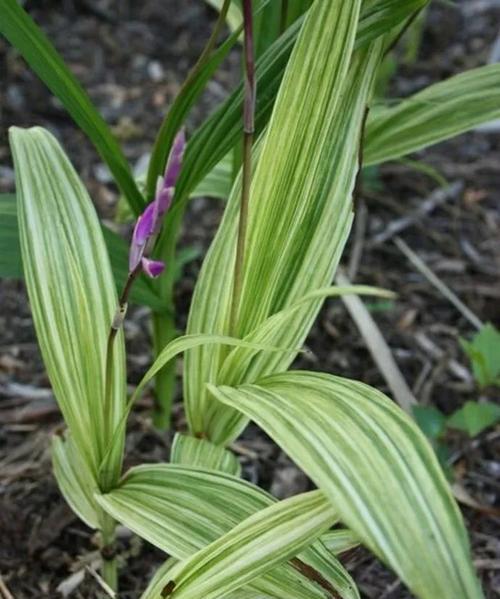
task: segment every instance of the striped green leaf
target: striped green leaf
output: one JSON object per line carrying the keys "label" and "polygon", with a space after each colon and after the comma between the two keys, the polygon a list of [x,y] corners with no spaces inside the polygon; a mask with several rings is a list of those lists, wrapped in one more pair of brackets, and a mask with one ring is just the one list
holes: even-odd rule
{"label": "striped green leaf", "polygon": [[200,439],[186,435],[177,432],[172,443],[170,461],[172,463],[196,467],[204,469],[221,471],[236,476],[240,476],[241,472],[241,466],[234,454],[222,447],[214,444],[204,439]]}
{"label": "striped green leaf", "polygon": [[[184,560],[227,533],[245,519],[272,505],[276,500],[260,489],[240,479],[221,472],[198,470],[193,468],[164,464],[138,467],[130,470],[119,486],[108,494],[99,495],[95,498],[105,510],[136,533],[175,558]],[[312,599],[325,599],[325,593],[288,563],[274,569],[250,584],[248,588],[256,593],[253,597],[301,599],[305,596]],[[340,564],[321,542],[317,541],[313,546],[300,553],[299,558],[319,572],[337,591],[343,599],[354,599],[359,597],[351,578]]]}
{"label": "striped green leaf", "polygon": [[500,117],[500,64],[494,64],[470,70],[435,84],[391,107],[376,107],[369,116],[364,147],[364,161],[366,165],[376,164],[399,158],[408,154],[465,132],[481,124]]}
{"label": "striped green leaf", "polygon": [[69,435],[64,438],[56,435],[52,439],[52,461],[55,478],[64,497],[74,512],[89,528],[98,529],[101,520],[100,516],[102,509],[95,501],[94,495],[97,490],[96,480],[86,463],[81,457],[77,448]]}
{"label": "striped green leaf", "polygon": [[279,348],[261,344],[250,343],[237,338],[221,335],[202,334],[198,335],[184,335],[173,340],[163,348],[151,366],[144,375],[126,404],[121,411],[121,415],[111,435],[107,438],[104,452],[100,464],[100,473],[112,470],[116,447],[120,446],[125,434],[127,419],[134,404],[141,395],[150,381],[175,358],[182,353],[197,347],[208,345],[234,347],[243,347],[264,352],[297,353],[295,349]]}
{"label": "striped green leaf", "polygon": [[[16,198],[14,194],[0,194],[0,278],[23,278],[23,271],[19,235]],[[115,282],[117,289],[121,291],[128,275],[128,260],[129,246],[120,236],[103,225],[102,231],[108,252]],[[154,310],[161,312],[165,309],[164,303],[155,291],[150,281],[144,276],[140,276],[135,283],[131,293],[131,302],[149,306]]]}
{"label": "striped green leaf", "polygon": [[[268,318],[245,337],[244,341],[258,345],[265,344],[271,344],[277,341],[288,343],[292,342],[294,338],[294,324],[300,311],[306,304],[310,304],[319,299],[323,299],[327,297],[342,297],[348,295],[368,295],[389,298],[393,298],[394,294],[388,291],[368,286],[353,285],[322,288],[306,294],[303,298],[286,308],[274,314]],[[253,382],[261,377],[284,369],[286,365],[277,364],[275,360],[255,349],[240,346],[233,348],[225,360],[219,374],[219,384],[234,386],[246,382]],[[215,415],[214,420],[217,421],[218,406],[216,404],[214,411]],[[235,428],[241,419],[235,415]]]}
{"label": "striped green leaf", "polygon": [[[331,281],[351,225],[351,195],[358,167],[359,140],[366,105],[381,52],[380,44],[353,55],[360,2],[335,2],[315,3],[308,14],[288,66],[267,134],[262,142],[252,186],[243,288],[237,334],[244,337],[275,313],[298,301],[308,292],[327,286]],[[240,191],[236,183],[231,196],[221,226],[205,260],[194,294],[188,324],[188,333],[227,334],[231,298],[235,242]],[[245,419],[232,410],[220,409],[206,393],[205,383],[218,381],[219,372],[227,352],[222,349],[200,348],[187,354],[185,364],[185,396],[187,416],[192,433],[205,435],[213,442],[223,445],[236,436],[245,424]],[[280,333],[288,338],[285,347],[300,347],[323,301],[318,299],[299,309],[293,326]],[[269,357],[269,368],[285,370],[294,358],[293,354]]]}
{"label": "striped green leaf", "polygon": [[267,572],[294,557],[315,540],[336,521],[336,515],[327,498],[320,491],[311,491],[274,504],[250,516],[227,533],[186,560],[176,565],[168,572],[166,585],[174,588],[171,593],[164,592],[162,596],[167,596],[173,599],[221,599],[241,587],[253,581]]}
{"label": "striped green leaf", "polygon": [[429,599],[479,598],[483,596],[473,570],[465,528],[456,503],[432,449],[414,422],[383,394],[364,384],[325,374],[301,372],[290,372],[268,377],[256,385],[246,385],[236,388],[211,386],[211,391],[217,399],[243,412],[263,428],[290,456],[330,498],[342,521],[376,554],[392,568],[418,597]]}
{"label": "striped green leaf", "polygon": [[359,546],[360,542],[357,536],[351,531],[347,529],[336,529],[326,533],[321,536],[321,540],[327,549],[336,555],[338,555],[355,548]]}
{"label": "striped green leaf", "polygon": [[84,131],[108,166],[122,192],[136,214],[140,213],[144,205],[144,200],[136,185],[127,162],[116,140],[103,119],[80,84],[42,31],[25,11],[17,0],[0,0],[0,31],[21,54],[30,66],[51,91],[57,96],[79,127]]}
{"label": "striped green leaf", "polygon": [[362,16],[358,30],[358,38],[357,43],[360,45],[367,43],[374,39],[387,33],[401,25],[410,17],[425,7],[431,0],[364,0],[362,10]]}
{"label": "striped green leaf", "polygon": [[[176,209],[181,209],[187,202],[192,191],[232,149],[240,140],[242,132],[241,112],[243,101],[243,85],[240,85],[220,107],[194,132],[187,146],[183,170],[176,188],[176,201],[179,205]],[[297,19],[298,13],[302,14],[306,0],[289,0],[289,8],[291,20],[295,21],[258,59],[256,65],[256,77],[258,90],[256,110],[256,130],[261,133],[267,124],[290,56],[303,22],[303,18]],[[364,3],[355,42],[356,49],[366,45],[383,33],[375,16],[383,16],[388,29],[398,25],[397,18],[404,19],[411,15],[417,4],[421,5],[424,0],[379,0]],[[295,1],[299,6],[296,12],[293,5]]]}
{"label": "striped green leaf", "polygon": [[[98,219],[91,201],[83,185],[55,138],[41,127],[27,130],[11,128],[10,137],[15,166],[20,240],[27,288],[40,349],[57,400],[78,452],[95,478],[109,440],[120,421],[125,407],[125,368],[123,335],[119,333],[115,342],[113,378],[109,406],[105,406],[104,375],[107,335],[118,302],[107,253]],[[120,466],[119,458],[110,463],[109,478],[117,477]],[[124,438],[117,438],[117,448],[121,447]]]}

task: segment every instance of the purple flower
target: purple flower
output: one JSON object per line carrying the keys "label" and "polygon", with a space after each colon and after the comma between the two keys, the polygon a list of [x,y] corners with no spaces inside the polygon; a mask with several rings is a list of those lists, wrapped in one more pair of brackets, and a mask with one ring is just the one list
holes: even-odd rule
{"label": "purple flower", "polygon": [[137,221],[133,233],[129,256],[129,273],[135,272],[140,266],[147,275],[154,278],[160,275],[164,269],[164,262],[150,260],[149,256],[152,250],[157,236],[160,231],[163,219],[171,204],[174,194],[175,187],[181,168],[183,155],[186,141],[184,132],[182,129],[175,137],[167,163],[164,178],[159,177],[155,198],[146,208]]}

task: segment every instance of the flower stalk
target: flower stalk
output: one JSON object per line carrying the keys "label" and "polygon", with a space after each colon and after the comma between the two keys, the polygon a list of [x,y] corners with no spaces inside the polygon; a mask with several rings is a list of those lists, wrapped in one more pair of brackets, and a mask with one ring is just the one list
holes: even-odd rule
{"label": "flower stalk", "polygon": [[243,144],[242,167],[242,183],[235,266],[229,329],[231,335],[237,335],[239,310],[243,283],[243,274],[245,255],[245,246],[247,234],[252,170],[252,152],[255,122],[256,88],[255,71],[253,29],[252,0],[243,0],[244,38],[245,92],[243,114]]}
{"label": "flower stalk", "polygon": [[163,271],[165,266],[163,262],[151,259],[150,257],[161,229],[163,218],[171,205],[175,190],[175,185],[180,173],[186,143],[185,134],[182,129],[175,138],[166,166],[164,177],[158,179],[155,200],[149,204],[137,221],[132,236],[129,255],[129,274],[119,299],[118,305],[109,330],[106,352],[105,377],[105,412],[109,423],[112,407],[113,345],[117,333],[123,325],[127,310],[129,295],[134,282],[141,271],[151,278],[157,278]]}
{"label": "flower stalk", "polygon": [[[164,177],[158,179],[155,200],[149,204],[137,221],[132,236],[129,255],[129,271],[128,276],[118,301],[118,305],[109,330],[106,349],[105,368],[104,410],[106,422],[111,423],[113,406],[112,396],[113,378],[113,351],[115,338],[118,332],[122,327],[127,311],[129,296],[134,283],[141,272],[152,278],[158,277],[164,271],[165,263],[149,258],[152,252],[161,228],[164,216],[170,207],[174,194],[176,182],[180,173],[185,146],[185,135],[182,129],[175,138],[165,171]],[[109,548],[114,548],[115,528],[115,521],[107,517],[102,529],[103,557],[103,578],[112,589],[116,589],[117,580],[115,552]],[[114,431],[110,430],[108,434],[112,435]],[[103,491],[109,490],[103,487]]]}

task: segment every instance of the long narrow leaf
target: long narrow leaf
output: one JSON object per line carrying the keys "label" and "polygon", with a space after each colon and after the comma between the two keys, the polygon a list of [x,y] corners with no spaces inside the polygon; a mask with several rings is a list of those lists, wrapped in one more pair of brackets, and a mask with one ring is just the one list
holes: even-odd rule
{"label": "long narrow leaf", "polygon": [[362,15],[358,30],[357,42],[360,46],[369,42],[378,37],[387,33],[396,28],[415,13],[429,4],[430,0],[366,0],[363,2]]}
{"label": "long narrow leaf", "polygon": [[455,599],[459,597],[478,599],[483,596],[473,570],[465,527],[449,487],[430,445],[412,420],[380,392],[364,384],[324,374],[301,372],[291,372],[262,379],[259,385],[247,385],[236,388],[211,386],[212,393],[221,401],[241,410],[263,428],[295,461],[330,498],[342,521],[373,551],[395,570],[417,596],[426,599]]}
{"label": "long narrow leaf", "polygon": [[[244,337],[270,316],[301,299],[306,293],[326,286],[330,283],[350,228],[351,218],[351,194],[358,168],[358,152],[361,128],[373,78],[381,53],[380,45],[358,53],[351,62],[360,4],[355,2],[345,3],[337,1],[315,3],[309,12],[289,63],[269,128],[260,148],[258,162],[252,185],[243,287],[237,334]],[[224,333],[228,330],[239,197],[239,188],[235,185],[221,226],[206,258],[195,290],[188,323],[189,333]],[[246,422],[238,413],[219,406],[206,394],[205,382],[217,382],[225,351],[205,348],[187,353],[185,365],[185,397],[188,420],[193,433],[206,435],[213,442],[223,444],[235,438]],[[284,347],[300,347],[323,301],[318,299],[301,307],[296,316],[295,326],[282,329],[275,336],[285,341]],[[285,370],[294,358],[293,354],[269,356],[267,366],[274,370]]]}
{"label": "long narrow leaf", "polygon": [[139,215],[144,205],[144,200],[136,185],[127,162],[117,142],[105,122],[92,103],[87,94],[45,35],[21,6],[17,0],[0,0],[0,31],[23,56],[30,66],[62,103],[80,128],[84,131],[108,166],[121,190],[135,213]]}
{"label": "long narrow leaf", "polygon": [[250,516],[224,535],[173,568],[167,575],[174,591],[169,595],[174,599],[220,599],[290,559],[299,553],[316,539],[336,521],[336,515],[330,503],[321,492],[313,491],[274,504]]}
{"label": "long narrow leaf", "polygon": [[173,142],[176,134],[183,124],[189,112],[202,93],[208,82],[236,42],[242,28],[240,22],[240,27],[220,46],[199,70],[189,85],[185,85],[169,110],[161,126],[153,148],[149,164],[146,184],[148,197],[152,197],[154,193],[158,176],[162,175]]}
{"label": "long narrow leaf", "polygon": [[[241,113],[243,101],[243,88],[241,84],[231,95],[204,123],[192,136],[187,147],[183,171],[177,186],[177,197],[182,205],[187,202],[189,194],[203,179],[231,150],[239,140],[242,132]],[[259,92],[257,97],[256,114],[256,132],[263,131],[268,121],[292,50],[304,20],[300,17],[268,49],[258,60],[256,66],[256,79]],[[359,48],[366,45],[409,16],[415,10],[415,6],[425,4],[424,0],[377,0],[363,4],[358,31],[356,36],[355,47]],[[385,29],[380,27],[379,16],[384,16]],[[299,6],[299,12],[303,13],[304,7]],[[293,11],[293,2],[290,2],[291,11]]]}
{"label": "long narrow leaf", "polygon": [[364,161],[366,165],[377,164],[398,158],[472,129],[481,124],[500,117],[500,64],[492,64],[465,72],[435,84],[391,107],[382,107],[374,109],[368,120],[364,148]]}
{"label": "long narrow leaf", "polygon": [[[252,331],[243,340],[247,342],[259,344],[271,344],[283,330],[288,330],[293,324],[304,305],[328,297],[338,297],[366,295],[389,298],[393,298],[394,294],[388,291],[368,286],[356,285],[341,285],[341,286],[322,288],[307,294],[302,298],[290,306],[272,315]],[[219,384],[234,386],[244,382],[252,382],[267,374],[271,374],[275,371],[275,367],[269,363],[269,358],[257,350],[246,347],[239,347],[232,350],[225,360],[220,372]]]}
{"label": "long narrow leaf", "polygon": [[[0,194],[0,278],[23,278],[23,273],[18,223],[16,198],[14,194]],[[105,226],[101,226],[107,248],[115,281],[118,291],[122,289],[128,275],[128,258],[129,248],[126,242],[118,235]],[[164,303],[154,290],[152,284],[142,275],[135,283],[131,295],[131,301],[139,304],[146,305],[159,312],[164,310]]]}
{"label": "long narrow leaf", "polygon": [[52,439],[52,459],[54,474],[60,489],[66,500],[78,517],[90,527],[95,529],[99,528],[100,514],[102,509],[96,502],[94,497],[97,487],[95,478],[85,462],[81,457],[70,436],[63,438],[55,435]]}
{"label": "long narrow leaf", "polygon": [[198,439],[189,435],[184,435],[177,432],[172,443],[170,461],[171,463],[189,466],[198,467],[202,469],[217,470],[236,476],[240,476],[241,472],[241,466],[235,456],[229,451],[204,439]]}
{"label": "long narrow leaf", "polygon": [[[26,130],[12,128],[10,133],[16,176],[20,238],[26,282],[36,331],[43,358],[55,395],[79,452],[95,477],[109,439],[121,419],[125,405],[125,367],[123,335],[118,333],[115,343],[113,377],[109,410],[105,405],[104,376],[107,334],[116,309],[117,297],[107,253],[98,219],[91,201],[79,178],[54,137],[40,127]],[[116,476],[120,464],[113,462],[109,475]],[[124,440],[117,439],[117,447]]]}
{"label": "long narrow leaf", "polygon": [[[105,510],[136,533],[177,559],[186,559],[231,530],[246,518],[272,505],[275,499],[254,485],[224,473],[165,464],[139,467],[131,469],[118,488],[105,495],[99,495],[95,498]],[[282,565],[252,583],[249,587],[258,592],[257,597],[301,599],[305,596],[312,599],[325,599],[324,592],[289,565]],[[359,597],[353,581],[344,569],[319,541],[299,555],[300,559],[319,570],[344,599],[354,599]]]}

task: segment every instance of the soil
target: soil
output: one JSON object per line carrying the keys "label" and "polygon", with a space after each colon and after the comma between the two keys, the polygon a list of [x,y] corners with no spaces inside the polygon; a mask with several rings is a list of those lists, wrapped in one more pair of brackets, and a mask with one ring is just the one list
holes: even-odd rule
{"label": "soil", "polygon": [[[97,558],[95,535],[73,516],[59,493],[50,469],[49,438],[62,425],[37,347],[23,282],[0,280],[0,596],[21,598],[58,597],[57,585],[81,575]],[[207,37],[214,14],[201,0],[121,0],[43,0],[24,4],[64,56],[122,142],[126,155],[134,165],[150,148],[162,116]],[[404,162],[383,165],[365,184],[358,211],[358,221],[343,262],[357,282],[398,290],[397,302],[370,302],[371,313],[382,331],[408,384],[421,404],[436,406],[448,415],[469,400],[500,400],[494,389],[479,392],[471,377],[469,364],[458,343],[458,337],[470,337],[475,330],[462,314],[415,269],[391,238],[379,244],[375,238],[396,220],[415,211],[437,186],[436,179]],[[459,188],[453,196],[399,234],[480,319],[500,325],[499,168],[500,134],[475,131],[411,157],[425,162]],[[101,161],[60,105],[5,40],[0,40],[2,84],[0,91],[0,192],[13,190],[13,172],[7,141],[7,126],[43,125],[57,134],[80,173],[104,219],[112,217],[118,196]],[[454,4],[435,1],[429,13],[416,62],[401,65],[389,88],[392,96],[401,97],[444,77],[486,63],[499,29],[500,5],[495,1],[462,0]],[[500,597],[500,430],[496,427],[471,440],[457,433],[447,437],[455,478],[476,502],[476,507],[462,506],[472,543],[475,563],[488,598]],[[388,393],[388,388],[343,304],[328,300],[308,340],[309,353],[300,358],[296,366],[326,371],[365,381]],[[255,426],[250,426],[238,442],[245,477],[282,498],[311,488],[309,479]],[[166,557],[157,549],[124,531],[119,542],[121,565],[121,599],[139,597],[147,581]],[[172,433],[158,432],[151,423],[151,401],[146,399],[132,416],[127,446],[129,464],[167,460]],[[403,599],[409,596],[395,576],[361,548],[342,558],[359,584],[364,598]],[[192,202],[181,244],[206,250],[222,213],[222,203],[202,198]],[[126,324],[130,383],[136,382],[150,362],[148,311],[135,307]],[[240,55],[235,50],[211,83],[188,123],[191,130],[224,96],[239,78]],[[189,264],[176,290],[180,328],[184,325],[191,295],[202,257]],[[95,580],[87,573],[69,596],[86,599],[100,595]],[[185,425],[180,401],[174,407],[174,427],[181,430]],[[361,259],[354,261],[353,246]]]}

